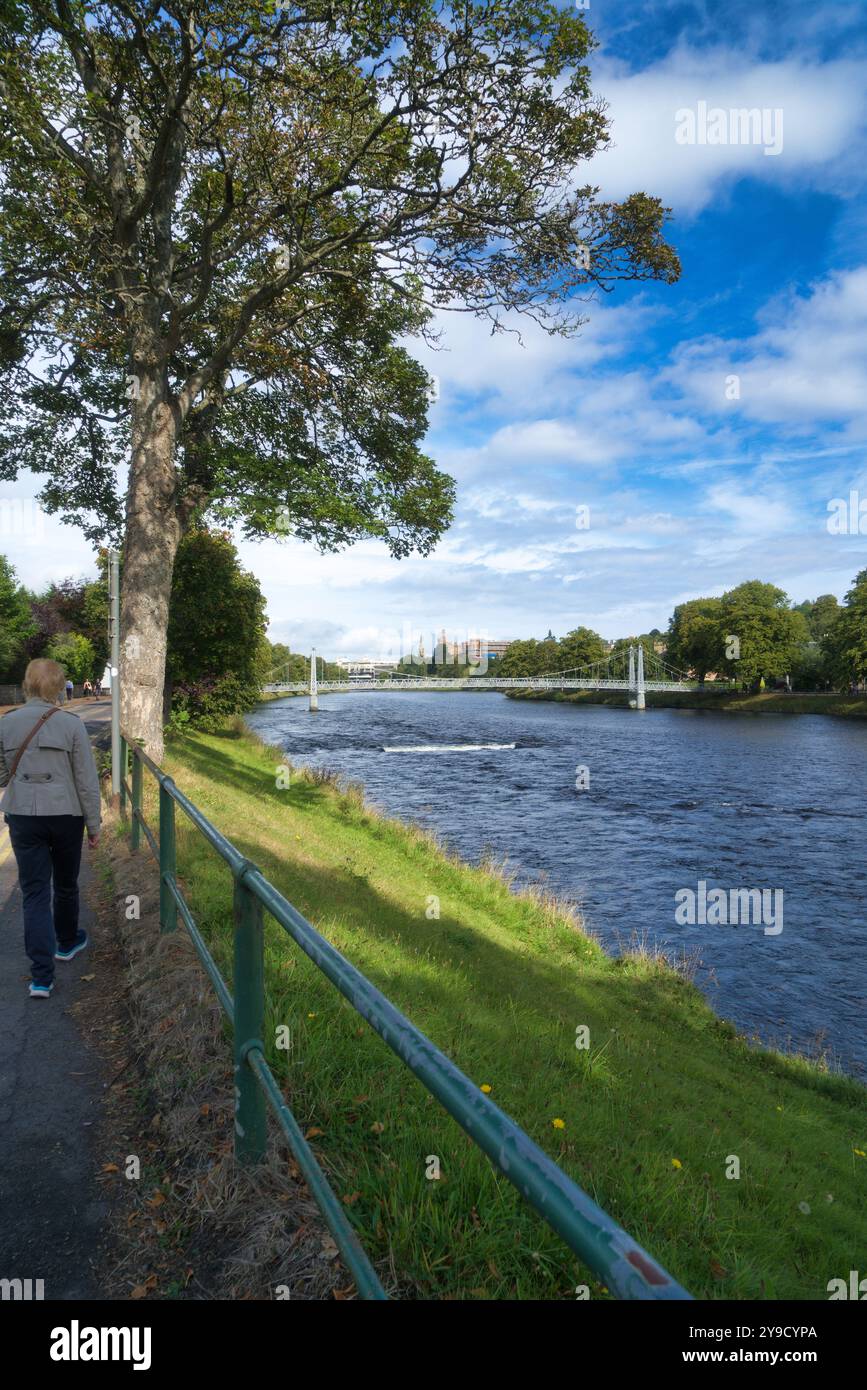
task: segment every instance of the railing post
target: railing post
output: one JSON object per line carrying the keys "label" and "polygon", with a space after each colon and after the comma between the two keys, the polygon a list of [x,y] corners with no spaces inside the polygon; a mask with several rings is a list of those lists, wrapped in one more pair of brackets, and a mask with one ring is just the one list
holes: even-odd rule
{"label": "railing post", "polygon": [[132,777],[132,810],[131,849],[134,853],[139,850],[141,838],[141,830],[140,817],[142,809],[142,784],[143,764],[133,748]]}
{"label": "railing post", "polygon": [[163,934],[175,931],[177,924],[177,903],[169,886],[168,879],[175,880],[176,870],[175,804],[169,788],[174,785],[169,778],[161,780],[159,791],[159,850],[160,872],[160,926]]}
{"label": "railing post", "polygon": [[235,1071],[235,1158],[242,1165],[253,1165],[264,1160],[266,1145],[266,1100],[246,1059],[253,1045],[263,1050],[262,1037],[264,1014],[264,936],[262,903],[246,888],[245,875],[253,866],[247,862],[240,870],[234,886],[234,1049]]}
{"label": "railing post", "polygon": [[125,819],[127,812],[127,798],[126,782],[128,771],[128,747],[126,739],[121,735],[120,746],[120,806],[121,814]]}

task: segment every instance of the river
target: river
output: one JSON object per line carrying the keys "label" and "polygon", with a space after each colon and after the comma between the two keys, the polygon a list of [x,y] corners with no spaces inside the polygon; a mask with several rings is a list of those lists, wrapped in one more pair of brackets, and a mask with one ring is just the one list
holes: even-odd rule
{"label": "river", "polygon": [[[768,1045],[814,1053],[819,1049],[844,1070],[867,1079],[867,723],[824,716],[745,715],[519,702],[498,693],[355,693],[321,696],[319,713],[309,714],[306,699],[285,699],[260,706],[247,721],[263,738],[284,748],[291,761],[325,767],[364,784],[368,801],[390,814],[427,826],[472,864],[489,852],[507,859],[519,883],[541,883],[582,910],[587,926],[613,954],[641,938],[676,958],[686,952],[696,963],[695,981],[720,1015]],[[758,924],[678,925],[679,889],[701,894],[700,880],[710,889],[764,889],[767,913]]]}

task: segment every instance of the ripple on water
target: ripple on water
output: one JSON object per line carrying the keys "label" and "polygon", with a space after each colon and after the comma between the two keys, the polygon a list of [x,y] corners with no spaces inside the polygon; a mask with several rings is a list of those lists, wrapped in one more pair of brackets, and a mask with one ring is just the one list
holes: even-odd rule
{"label": "ripple on water", "polygon": [[[655,709],[641,716],[615,708],[510,701],[500,694],[357,693],[320,696],[320,714],[310,715],[303,700],[271,701],[250,715],[249,724],[296,762],[328,767],[365,784],[369,800],[387,813],[423,823],[473,863],[489,848],[508,859],[522,882],[542,882],[569,901],[580,900],[589,926],[613,953],[636,932],[678,953],[699,951],[703,962],[696,980],[719,1011],[747,1033],[807,1049],[818,1034],[849,1071],[867,1072],[867,1031],[863,1026],[867,972],[867,861],[863,823],[867,794],[867,728],[861,722],[805,716],[779,719]],[[678,927],[674,920],[675,893],[702,880],[715,886],[784,889],[784,930],[779,936],[765,936],[761,927]],[[382,748],[397,745],[498,745],[497,751],[386,754]],[[589,788],[575,790],[577,767],[589,769]]]}

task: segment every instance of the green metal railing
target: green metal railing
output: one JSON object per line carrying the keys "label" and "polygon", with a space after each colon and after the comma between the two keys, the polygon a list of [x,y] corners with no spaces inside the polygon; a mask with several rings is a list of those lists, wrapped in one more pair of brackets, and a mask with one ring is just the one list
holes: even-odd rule
{"label": "green metal railing", "polygon": [[[264,1013],[264,910],[268,911],[312,961],[405,1064],[565,1243],[620,1299],[671,1300],[691,1297],[505,1114],[344,957],[267,880],[176,786],[174,782],[138,745],[122,739],[121,808],[125,815],[131,801],[131,848],[139,849],[142,833],[159,863],[161,932],[175,931],[180,914],[224,1011],[233,1024],[235,1077],[235,1154],[240,1164],[255,1165],[265,1157],[269,1103],[363,1299],[388,1298],[342,1207],[293,1116],[266,1061],[262,1037]],[[234,878],[234,999],[198,929],[177,881],[175,819],[177,805],[227,864]],[[147,825],[142,811],[143,771],[147,767],[159,785],[159,839]],[[129,754],[132,758],[131,788],[127,779]]]}

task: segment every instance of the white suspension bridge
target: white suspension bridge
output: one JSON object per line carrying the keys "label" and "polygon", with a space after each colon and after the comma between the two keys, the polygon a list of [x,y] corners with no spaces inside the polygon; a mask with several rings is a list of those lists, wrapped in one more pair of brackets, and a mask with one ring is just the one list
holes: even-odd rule
{"label": "white suspension bridge", "polygon": [[705,688],[685,673],[670,666],[657,655],[646,653],[643,645],[637,642],[610,656],[584,666],[526,677],[481,676],[451,677],[409,675],[395,670],[377,678],[327,679],[319,677],[315,648],[309,660],[309,678],[305,681],[272,681],[263,685],[264,692],[276,694],[309,694],[310,711],[317,711],[319,693],[363,691],[442,690],[621,690],[630,693],[630,707],[644,709],[646,691],[699,691]]}

